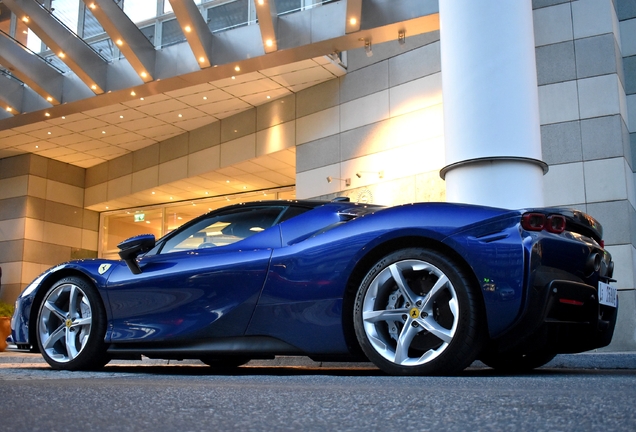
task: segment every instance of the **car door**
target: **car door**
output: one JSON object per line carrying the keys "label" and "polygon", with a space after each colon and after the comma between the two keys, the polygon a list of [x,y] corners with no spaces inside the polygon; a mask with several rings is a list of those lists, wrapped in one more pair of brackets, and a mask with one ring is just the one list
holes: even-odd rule
{"label": "car door", "polygon": [[265,280],[273,248],[280,246],[280,232],[277,223],[288,207],[284,205],[249,205],[220,210],[186,225],[159,242],[154,250],[138,262],[143,273],[134,276],[123,263],[114,270],[107,282],[111,321],[110,342],[191,340],[243,335]]}

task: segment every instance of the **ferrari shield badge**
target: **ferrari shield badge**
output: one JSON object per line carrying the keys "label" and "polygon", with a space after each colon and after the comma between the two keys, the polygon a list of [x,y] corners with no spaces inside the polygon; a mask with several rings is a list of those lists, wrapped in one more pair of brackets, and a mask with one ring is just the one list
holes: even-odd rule
{"label": "ferrari shield badge", "polygon": [[101,264],[98,269],[98,273],[101,275],[103,275],[111,266],[111,264]]}

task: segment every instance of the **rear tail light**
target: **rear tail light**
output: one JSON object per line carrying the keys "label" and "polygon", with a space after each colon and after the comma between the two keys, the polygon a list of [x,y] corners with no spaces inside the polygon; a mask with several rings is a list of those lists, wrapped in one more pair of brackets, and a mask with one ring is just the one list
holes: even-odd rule
{"label": "rear tail light", "polygon": [[566,225],[566,220],[564,216],[558,215],[547,216],[541,213],[527,213],[522,216],[521,224],[524,229],[528,231],[540,231],[545,230],[549,232],[558,234],[564,232]]}

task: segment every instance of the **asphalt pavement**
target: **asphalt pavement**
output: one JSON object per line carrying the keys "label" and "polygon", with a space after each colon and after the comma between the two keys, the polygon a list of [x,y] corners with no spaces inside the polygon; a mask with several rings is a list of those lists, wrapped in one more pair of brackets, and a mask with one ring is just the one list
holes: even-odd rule
{"label": "asphalt pavement", "polygon": [[[556,356],[553,360],[541,368],[567,369],[636,370],[636,352],[587,352],[578,354],[564,354]],[[355,363],[321,362],[314,361],[307,357],[291,356],[279,356],[272,360],[253,360],[247,364],[251,366],[278,367],[286,366],[320,368],[351,367],[375,368],[372,363],[361,362]],[[0,352],[0,364],[4,363],[19,364],[26,363],[30,364],[45,363],[41,355],[37,354],[19,351],[10,346],[4,352]],[[109,364],[128,365],[132,366],[137,365],[149,366],[154,365],[168,365],[172,364],[181,365],[201,365],[199,360],[185,360],[181,361],[153,359],[143,357],[142,360],[114,360]],[[488,368],[482,363],[476,360],[470,367],[475,368]]]}

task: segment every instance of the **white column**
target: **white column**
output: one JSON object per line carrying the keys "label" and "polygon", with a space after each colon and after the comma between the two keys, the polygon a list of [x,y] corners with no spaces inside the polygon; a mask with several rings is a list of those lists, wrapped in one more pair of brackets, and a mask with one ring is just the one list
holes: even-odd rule
{"label": "white column", "polygon": [[460,202],[510,208],[519,208],[543,205],[543,174],[548,168],[541,160],[541,146],[533,23],[531,0],[439,0],[441,57],[442,71],[446,154],[446,167],[440,172],[446,181],[447,201]]}

